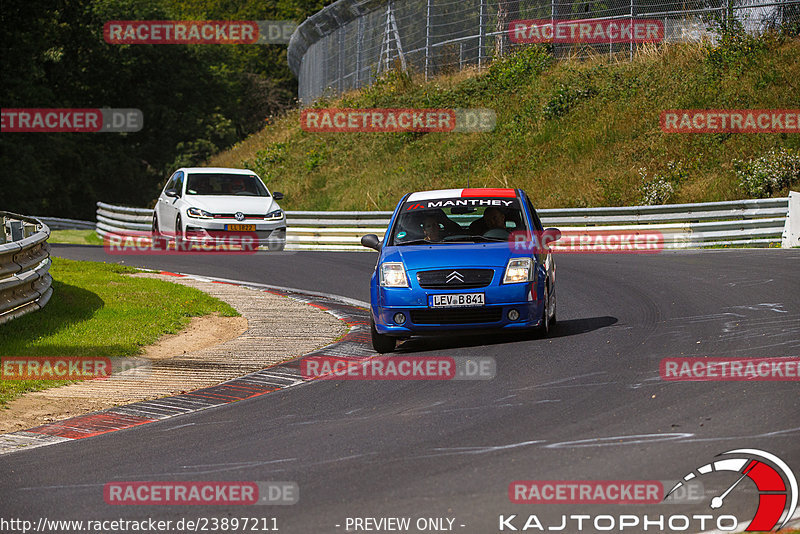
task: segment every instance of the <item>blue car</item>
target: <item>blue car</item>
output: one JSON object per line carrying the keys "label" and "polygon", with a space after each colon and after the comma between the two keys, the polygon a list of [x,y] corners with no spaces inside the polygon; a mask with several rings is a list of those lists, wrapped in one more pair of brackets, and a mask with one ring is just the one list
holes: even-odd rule
{"label": "blue car", "polygon": [[382,243],[374,233],[362,237],[361,244],[379,252],[378,262],[371,278],[371,333],[373,347],[379,354],[394,351],[398,339],[449,332],[485,330],[508,331],[535,330],[546,336],[556,320],[555,266],[551,253],[542,243],[542,236],[552,241],[561,237],[557,229],[544,229],[528,196],[520,189],[471,188],[428,191],[406,194],[396,207]]}

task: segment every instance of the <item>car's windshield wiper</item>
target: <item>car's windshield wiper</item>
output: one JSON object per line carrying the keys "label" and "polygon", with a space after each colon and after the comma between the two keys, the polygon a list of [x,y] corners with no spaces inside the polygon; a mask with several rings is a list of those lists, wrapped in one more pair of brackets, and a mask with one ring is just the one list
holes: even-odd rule
{"label": "car's windshield wiper", "polygon": [[396,247],[397,246],[412,245],[425,244],[429,244],[438,243],[434,241],[434,242],[423,239],[416,239],[414,240],[399,242],[395,242]]}
{"label": "car's windshield wiper", "polygon": [[467,236],[459,237],[455,239],[449,239],[445,242],[476,242],[480,241],[493,242],[502,242],[507,240],[504,238],[492,238],[480,235],[473,236]]}

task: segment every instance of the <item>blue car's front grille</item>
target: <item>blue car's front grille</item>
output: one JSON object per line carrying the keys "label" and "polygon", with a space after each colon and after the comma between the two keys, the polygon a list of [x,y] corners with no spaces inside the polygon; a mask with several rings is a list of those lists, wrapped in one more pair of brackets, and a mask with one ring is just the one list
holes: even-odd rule
{"label": "blue car's front grille", "polygon": [[410,311],[411,318],[411,322],[418,325],[427,324],[466,324],[489,323],[499,322],[502,317],[502,307],[478,307],[476,308],[425,309],[414,309]]}
{"label": "blue car's front grille", "polygon": [[422,271],[417,273],[417,277],[420,287],[427,289],[465,289],[485,287],[491,284],[494,273],[492,269],[452,269],[446,269]]}

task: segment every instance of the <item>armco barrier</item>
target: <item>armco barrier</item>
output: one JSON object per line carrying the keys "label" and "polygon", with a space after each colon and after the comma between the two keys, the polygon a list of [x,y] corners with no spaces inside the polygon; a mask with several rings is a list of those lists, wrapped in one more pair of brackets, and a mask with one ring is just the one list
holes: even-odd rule
{"label": "armco barrier", "polygon": [[[538,211],[544,225],[579,231],[659,231],[665,235],[665,248],[700,248],[726,245],[756,247],[765,247],[782,241],[782,234],[787,226],[789,198],[778,198],[651,206],[543,209]],[[385,234],[392,211],[363,212],[337,211],[318,212],[305,211],[287,211],[287,250],[323,250],[368,251],[360,243],[360,238],[367,233]],[[150,230],[153,210],[121,207],[97,202],[97,233],[102,236],[132,230]],[[792,217],[800,218],[799,212]]]}
{"label": "armco barrier", "polygon": [[50,232],[48,226],[36,218],[0,211],[0,292],[0,324],[4,323],[45,306],[52,295],[52,279],[49,273],[50,264],[48,239]]}

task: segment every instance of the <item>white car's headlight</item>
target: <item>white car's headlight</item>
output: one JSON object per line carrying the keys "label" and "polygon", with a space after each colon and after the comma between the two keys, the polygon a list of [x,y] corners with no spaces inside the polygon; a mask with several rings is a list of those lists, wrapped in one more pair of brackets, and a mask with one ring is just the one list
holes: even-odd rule
{"label": "white car's headlight", "polygon": [[187,208],[187,215],[192,218],[205,219],[212,219],[214,218],[213,214],[209,212],[195,207]]}
{"label": "white car's headlight", "polygon": [[282,211],[283,210],[279,209],[271,212],[267,214],[264,218],[264,220],[271,221],[281,220],[284,216]]}
{"label": "white car's headlight", "polygon": [[384,287],[409,287],[408,281],[404,267],[401,262],[386,262],[381,265],[380,270],[380,285]]}
{"label": "white car's headlight", "polygon": [[531,258],[524,257],[526,258],[511,258],[508,262],[503,281],[504,284],[527,282],[532,280],[532,263]]}

